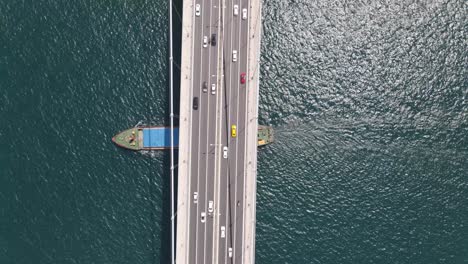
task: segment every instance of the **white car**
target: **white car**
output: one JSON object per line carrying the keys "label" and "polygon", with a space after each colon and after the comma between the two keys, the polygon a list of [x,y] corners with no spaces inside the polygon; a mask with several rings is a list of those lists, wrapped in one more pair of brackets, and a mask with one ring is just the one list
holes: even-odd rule
{"label": "white car", "polygon": [[234,17],[235,16],[237,16],[239,12],[239,8],[238,5],[234,5],[233,10]]}
{"label": "white car", "polygon": [[206,213],[205,212],[201,212],[201,222],[204,223],[205,223]]}
{"label": "white car", "polygon": [[243,20],[247,19],[247,9],[245,8],[243,9],[242,10],[242,18]]}
{"label": "white car", "polygon": [[223,148],[223,158],[225,158],[225,160],[228,156],[228,148],[229,147],[225,146]]}
{"label": "white car", "polygon": [[232,257],[232,253],[233,251],[231,247],[228,249],[228,254],[231,259]]}
{"label": "white car", "polygon": [[201,12],[201,8],[200,4],[196,4],[195,9],[195,14],[196,16],[200,16]]}
{"label": "white car", "polygon": [[213,96],[216,92],[216,87],[214,83],[211,85],[211,94],[213,94]]}
{"label": "white car", "polygon": [[209,214],[213,213],[213,201],[210,200],[209,202],[208,209]]}
{"label": "white car", "polygon": [[235,62],[237,61],[237,50],[233,50],[232,55],[232,61]]}
{"label": "white car", "polygon": [[225,226],[221,226],[221,238],[225,238]]}
{"label": "white car", "polygon": [[198,203],[198,192],[194,192],[193,195],[194,203]]}
{"label": "white car", "polygon": [[208,38],[209,37],[205,36],[203,38],[203,46],[204,48],[208,47]]}

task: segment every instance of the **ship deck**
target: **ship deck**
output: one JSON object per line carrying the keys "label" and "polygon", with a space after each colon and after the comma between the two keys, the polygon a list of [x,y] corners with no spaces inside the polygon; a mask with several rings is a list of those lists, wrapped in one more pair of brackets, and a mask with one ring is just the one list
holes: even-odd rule
{"label": "ship deck", "polygon": [[[151,127],[149,128],[143,128],[142,130],[143,136],[142,134],[143,142],[142,149],[166,149],[170,148],[171,144],[170,139],[171,131],[169,127]],[[178,147],[179,129],[174,127],[174,147]]]}
{"label": "ship deck", "polygon": [[[141,127],[139,128],[132,128],[121,132],[113,138],[114,142],[121,147],[133,150],[161,150],[170,148],[170,127]],[[260,146],[268,145],[274,141],[273,131],[273,127],[259,125],[257,133],[258,138],[257,145]],[[174,127],[174,147],[178,149],[179,143],[179,127]],[[131,140],[133,136],[134,140]]]}
{"label": "ship deck", "polygon": [[130,149],[133,150],[139,150],[141,149],[143,145],[142,138],[142,131],[137,128],[132,128],[121,132],[113,138],[113,141],[118,145],[124,148]]}

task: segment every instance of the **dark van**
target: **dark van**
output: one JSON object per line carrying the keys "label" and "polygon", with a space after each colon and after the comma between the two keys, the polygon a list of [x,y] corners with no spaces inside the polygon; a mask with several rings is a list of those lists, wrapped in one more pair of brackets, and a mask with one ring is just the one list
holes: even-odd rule
{"label": "dark van", "polygon": [[211,39],[211,44],[212,46],[216,46],[216,34],[212,34]]}
{"label": "dark van", "polygon": [[196,110],[198,109],[198,100],[199,102],[198,97],[194,97],[193,100],[193,109]]}

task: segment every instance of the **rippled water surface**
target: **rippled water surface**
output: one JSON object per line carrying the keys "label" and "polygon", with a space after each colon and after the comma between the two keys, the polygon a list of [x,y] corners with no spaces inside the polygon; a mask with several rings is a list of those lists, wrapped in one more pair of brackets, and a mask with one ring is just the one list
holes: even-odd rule
{"label": "rippled water surface", "polygon": [[[256,263],[312,263],[468,263],[468,5],[462,0],[434,1],[356,1],[264,0],[260,98],[260,123],[274,125],[277,143],[259,150]],[[169,263],[168,208],[168,153],[134,153],[118,149],[109,141],[115,133],[139,123],[164,124],[168,121],[167,1],[68,1],[56,0],[18,1],[0,0],[0,263]]]}

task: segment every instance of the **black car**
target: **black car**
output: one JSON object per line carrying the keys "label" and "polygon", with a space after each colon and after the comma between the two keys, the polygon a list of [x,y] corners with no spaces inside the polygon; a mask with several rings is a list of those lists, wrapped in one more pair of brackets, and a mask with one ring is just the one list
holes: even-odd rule
{"label": "black car", "polygon": [[212,34],[211,39],[211,44],[212,46],[216,46],[216,34]]}
{"label": "black car", "polygon": [[198,100],[199,102],[198,97],[194,97],[193,100],[193,109],[196,110],[198,109]]}

